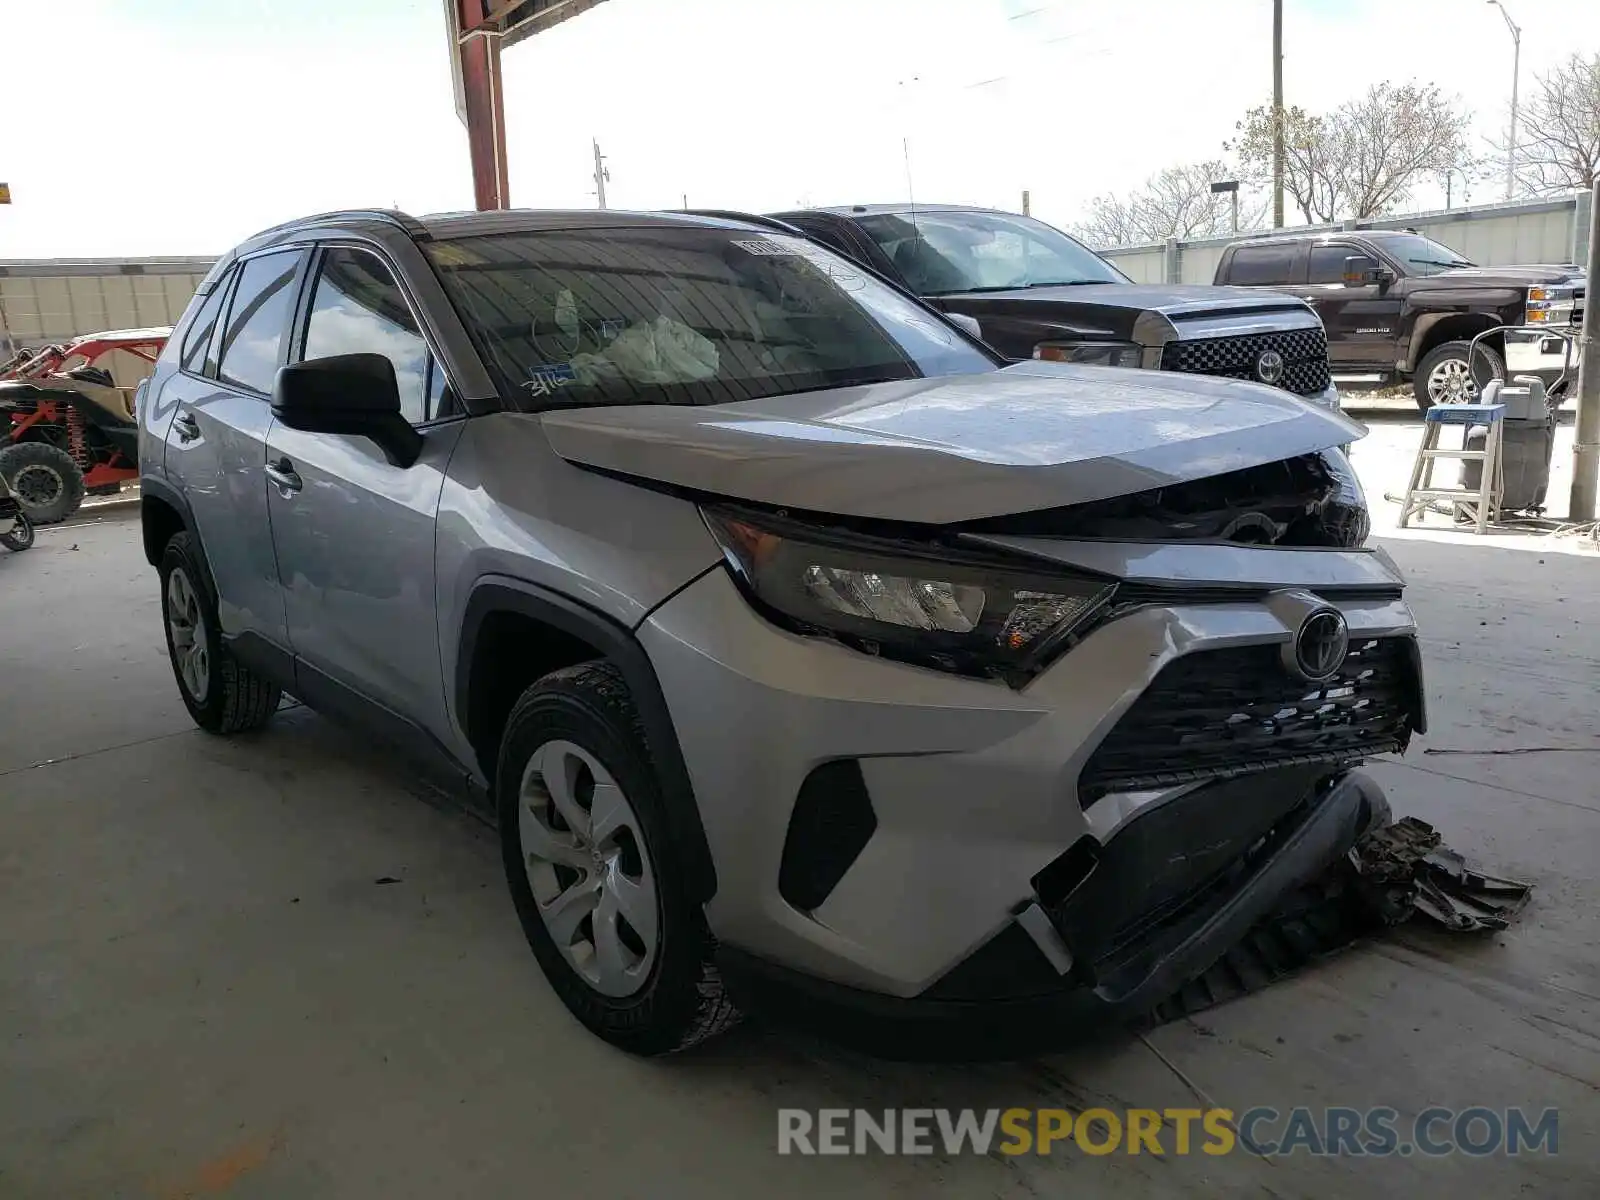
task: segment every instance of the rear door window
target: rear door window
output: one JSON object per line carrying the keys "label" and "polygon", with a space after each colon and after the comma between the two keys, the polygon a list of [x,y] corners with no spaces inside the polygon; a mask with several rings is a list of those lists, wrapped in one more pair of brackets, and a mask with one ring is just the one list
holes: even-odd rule
{"label": "rear door window", "polygon": [[294,282],[306,252],[292,249],[260,255],[243,263],[227,319],[219,357],[218,376],[222,381],[262,394],[270,393],[276,373],[283,359],[283,346],[295,300]]}
{"label": "rear door window", "polygon": [[1281,286],[1296,283],[1295,270],[1298,246],[1291,244],[1279,245],[1241,246],[1234,251],[1227,274],[1227,283],[1250,286]]}

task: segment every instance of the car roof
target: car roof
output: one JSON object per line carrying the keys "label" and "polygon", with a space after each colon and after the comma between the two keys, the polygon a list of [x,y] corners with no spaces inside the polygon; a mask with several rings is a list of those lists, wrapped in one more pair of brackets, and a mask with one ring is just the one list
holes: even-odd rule
{"label": "car roof", "polygon": [[709,216],[692,213],[581,209],[576,210],[516,209],[433,214],[418,218],[397,210],[363,209],[327,212],[294,219],[255,234],[218,263],[219,268],[232,258],[296,236],[306,230],[316,228],[402,231],[417,240],[446,240],[489,234],[608,228],[668,227],[677,226],[755,230],[762,226],[723,216]]}
{"label": "car roof", "polygon": [[1230,249],[1244,246],[1293,244],[1308,241],[1326,242],[1344,239],[1359,238],[1379,241],[1395,237],[1419,236],[1418,231],[1407,229],[1356,229],[1352,230],[1328,230],[1275,234],[1243,238],[1231,244]]}
{"label": "car roof", "polygon": [[442,240],[488,234],[566,230],[661,226],[749,229],[757,226],[731,217],[711,216],[695,213],[581,209],[575,210],[512,209],[506,210],[436,214],[420,218],[420,223],[432,238]]}

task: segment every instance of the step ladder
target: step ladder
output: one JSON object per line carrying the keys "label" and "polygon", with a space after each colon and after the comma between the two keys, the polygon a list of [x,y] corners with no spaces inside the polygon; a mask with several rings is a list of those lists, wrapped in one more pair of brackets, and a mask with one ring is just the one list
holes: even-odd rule
{"label": "step ladder", "polygon": [[[1474,522],[1477,535],[1486,533],[1489,523],[1497,518],[1503,489],[1501,451],[1506,405],[1496,403],[1435,404],[1424,414],[1424,433],[1402,503],[1399,527],[1406,528],[1413,514],[1419,519],[1437,500],[1449,503],[1457,522]],[[1440,459],[1482,462],[1478,489],[1434,487],[1433,483],[1434,464]],[[1459,449],[1442,447],[1439,441],[1446,426],[1462,426],[1462,445]],[[1467,449],[1471,426],[1486,425],[1487,433],[1482,451]]]}

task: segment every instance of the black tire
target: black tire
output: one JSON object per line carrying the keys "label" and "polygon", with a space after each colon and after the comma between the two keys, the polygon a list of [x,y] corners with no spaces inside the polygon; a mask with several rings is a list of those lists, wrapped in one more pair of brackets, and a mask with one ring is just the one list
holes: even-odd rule
{"label": "black tire", "polygon": [[[547,674],[524,692],[510,713],[499,750],[495,789],[504,863],[509,886],[527,941],[554,990],[575,1017],[600,1038],[628,1052],[648,1056],[682,1051],[736,1024],[740,1013],[727,998],[713,959],[714,944],[699,903],[692,899],[685,856],[676,848],[686,843],[663,799],[640,719],[620,670],[607,662],[590,662]],[[557,945],[540,914],[529,879],[521,829],[521,782],[535,751],[557,739],[572,744],[599,763],[617,781],[636,817],[656,883],[659,942],[647,977],[630,996],[605,995],[582,976]]]}
{"label": "black tire", "polygon": [[60,522],[77,510],[84,500],[85,492],[82,472],[68,453],[46,442],[22,441],[0,448],[0,471],[35,525],[46,525]]}
{"label": "black tire", "polygon": [[[1469,355],[1470,341],[1459,340],[1443,343],[1427,353],[1420,362],[1413,377],[1414,397],[1420,411],[1425,413],[1435,404],[1430,389],[1430,380],[1441,365],[1455,359],[1465,371]],[[1506,379],[1506,368],[1502,356],[1488,344],[1480,343],[1476,352],[1472,354],[1472,377],[1480,394],[1485,384],[1494,379]]]}
{"label": "black tire", "polygon": [[31,548],[35,539],[35,530],[31,520],[26,512],[19,512],[15,518],[10,532],[0,536],[0,543],[10,550],[19,552]]}
{"label": "black tire", "polygon": [[[193,720],[204,731],[224,735],[260,728],[271,718],[281,702],[281,689],[237,662],[222,641],[212,582],[186,531],[169,539],[159,565],[163,619],[169,655],[180,694]],[[194,639],[203,646],[206,657],[206,685],[198,696],[180,666],[174,631],[172,578],[179,571],[192,592],[200,620]]]}

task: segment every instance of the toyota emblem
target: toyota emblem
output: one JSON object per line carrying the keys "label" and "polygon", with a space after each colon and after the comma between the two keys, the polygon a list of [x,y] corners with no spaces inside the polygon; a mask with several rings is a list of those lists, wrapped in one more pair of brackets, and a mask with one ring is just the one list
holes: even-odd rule
{"label": "toyota emblem", "polygon": [[1265,350],[1256,359],[1255,372],[1258,379],[1265,384],[1276,385],[1282,380],[1285,364],[1282,354],[1274,350]]}
{"label": "toyota emblem", "polygon": [[1340,612],[1330,609],[1323,609],[1308,616],[1300,626],[1293,643],[1292,665],[1296,673],[1311,682],[1324,682],[1335,676],[1344,664],[1349,649],[1349,633],[1346,621]]}

